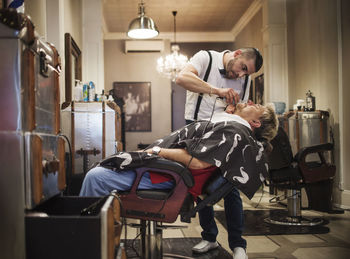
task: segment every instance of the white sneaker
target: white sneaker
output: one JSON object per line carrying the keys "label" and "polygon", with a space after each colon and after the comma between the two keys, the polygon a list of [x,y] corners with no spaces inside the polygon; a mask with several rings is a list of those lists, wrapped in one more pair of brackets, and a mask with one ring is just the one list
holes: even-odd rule
{"label": "white sneaker", "polygon": [[233,253],[234,251],[233,259],[248,259],[248,257],[244,248],[240,247],[235,247]]}
{"label": "white sneaker", "polygon": [[192,251],[196,253],[205,253],[209,251],[210,250],[217,248],[220,245],[216,242],[218,241],[213,242],[205,241],[207,240],[203,240],[200,242],[192,248]]}

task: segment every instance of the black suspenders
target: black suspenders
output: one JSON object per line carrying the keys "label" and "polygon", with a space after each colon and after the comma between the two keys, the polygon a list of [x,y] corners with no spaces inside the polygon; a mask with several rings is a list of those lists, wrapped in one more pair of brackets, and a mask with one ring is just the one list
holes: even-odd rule
{"label": "black suspenders", "polygon": [[[205,75],[203,79],[203,81],[207,82],[210,73],[212,62],[212,57],[210,51],[207,51],[209,55],[209,62]],[[198,117],[198,114],[201,102],[203,97],[203,93],[200,93],[198,96],[197,102],[194,115],[194,120],[196,121]],[[245,78],[245,80],[243,88],[243,95],[242,100],[244,100],[246,92],[247,85],[248,81],[249,75],[246,75]]]}
{"label": "black suspenders", "polygon": [[[212,63],[212,57],[210,51],[207,51],[209,55],[209,62],[208,67],[206,71],[205,75],[203,79],[203,81],[207,82],[210,72]],[[197,120],[198,116],[199,108],[203,97],[203,93],[200,93],[198,96],[197,102],[194,115],[194,120]]]}
{"label": "black suspenders", "polygon": [[[242,100],[244,100],[246,92],[247,85],[249,77],[249,75],[246,75],[245,78],[245,80],[243,88],[243,93]],[[247,94],[249,95],[249,93]],[[249,98],[249,96],[247,97]]]}

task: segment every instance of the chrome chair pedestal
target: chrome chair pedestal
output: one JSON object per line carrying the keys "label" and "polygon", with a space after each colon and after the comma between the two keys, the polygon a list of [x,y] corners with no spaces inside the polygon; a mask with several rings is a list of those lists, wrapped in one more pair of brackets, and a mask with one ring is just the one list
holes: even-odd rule
{"label": "chrome chair pedestal", "polygon": [[275,218],[270,217],[263,220],[266,222],[272,224],[278,225],[301,226],[314,226],[319,225],[323,223],[323,219],[317,218],[309,219],[301,216],[301,191],[296,189],[288,189],[287,192],[287,216],[283,217],[273,217]]}

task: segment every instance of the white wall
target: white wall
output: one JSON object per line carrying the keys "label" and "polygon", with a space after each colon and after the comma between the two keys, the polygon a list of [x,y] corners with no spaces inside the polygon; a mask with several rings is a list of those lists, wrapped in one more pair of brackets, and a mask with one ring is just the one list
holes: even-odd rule
{"label": "white wall", "polygon": [[[350,190],[350,181],[344,183],[344,179],[349,178],[350,170],[344,170],[346,167],[346,161],[341,159],[345,152],[340,150],[346,146],[340,131],[349,132],[349,127],[344,125],[340,114],[344,112],[343,107],[340,107],[339,103],[348,103],[349,95],[345,90],[342,94],[339,80],[342,76],[339,70],[342,57],[337,55],[339,51],[338,40],[337,9],[337,1],[329,0],[296,0],[287,2],[288,47],[289,69],[289,87],[290,103],[295,103],[296,99],[305,99],[305,93],[310,89],[316,98],[316,109],[321,110],[325,110],[330,112],[330,123],[334,134],[335,142],[334,152],[336,165],[337,169],[334,187],[335,203],[350,207],[350,198],[347,203],[341,198],[343,190]],[[342,26],[344,31],[350,28]]]}
{"label": "white wall", "polygon": [[63,34],[69,32],[79,47],[81,50],[83,46],[83,34],[82,19],[83,5],[83,1],[81,0],[64,0],[64,29]]}
{"label": "white wall", "polygon": [[42,39],[51,43],[54,44],[61,58],[61,65],[62,69],[60,79],[60,103],[64,102],[65,98],[65,75],[64,70],[65,66],[64,51],[64,33],[70,33],[80,48],[82,48],[82,0],[59,0],[61,1],[53,0],[32,0],[30,1],[25,1],[25,13],[30,16],[34,24],[35,29]]}
{"label": "white wall", "polygon": [[35,30],[38,32],[40,36],[44,37],[46,40],[46,0],[33,0],[29,1],[25,1],[24,4],[24,13],[30,16],[32,21],[35,26]]}
{"label": "white wall", "polygon": [[83,41],[81,51],[82,49],[82,78],[84,82],[93,81],[96,87],[96,93],[101,93],[104,88],[104,64],[102,22],[102,1],[90,0],[83,0],[82,10],[83,8],[82,19]]}
{"label": "white wall", "polygon": [[[236,37],[234,44],[236,49],[243,47],[253,47],[258,48],[262,55],[264,60],[262,68],[256,73],[252,74],[251,79],[252,77],[253,83],[255,78],[255,77],[260,76],[258,75],[264,74],[265,70],[266,56],[265,58],[263,39],[262,29],[263,23],[263,18],[262,9],[260,9],[256,14],[242,30]],[[253,100],[253,96],[249,96],[251,97],[249,98]]]}
{"label": "white wall", "polygon": [[[160,138],[170,133],[171,129],[171,80],[160,77],[156,70],[156,59],[166,53],[124,53],[124,40],[104,40],[105,89],[107,93],[113,86],[113,82],[117,81],[124,82],[151,82],[151,102],[152,132],[126,132],[126,151],[137,150],[137,144],[141,143],[151,143]],[[166,52],[169,53],[170,45],[169,40],[166,45]]]}

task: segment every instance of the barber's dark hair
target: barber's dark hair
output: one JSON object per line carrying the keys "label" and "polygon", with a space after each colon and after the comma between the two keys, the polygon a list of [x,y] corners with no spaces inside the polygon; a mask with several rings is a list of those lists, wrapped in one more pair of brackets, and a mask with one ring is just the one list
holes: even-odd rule
{"label": "barber's dark hair", "polygon": [[259,50],[256,48],[250,47],[246,47],[248,48],[240,48],[240,49],[242,52],[242,56],[246,57],[246,58],[250,59],[254,58],[255,60],[255,72],[258,72],[262,66],[263,62],[263,58]]}

